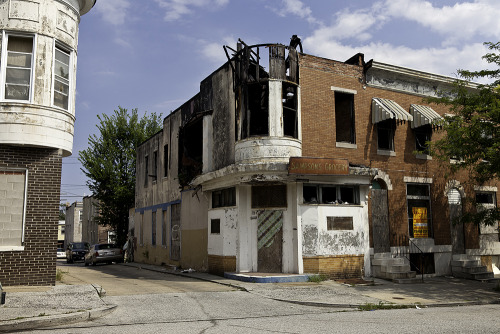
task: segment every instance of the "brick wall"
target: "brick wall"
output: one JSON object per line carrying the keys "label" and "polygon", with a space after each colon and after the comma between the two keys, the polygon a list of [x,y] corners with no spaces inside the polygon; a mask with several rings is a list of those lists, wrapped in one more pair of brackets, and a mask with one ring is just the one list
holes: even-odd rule
{"label": "brick wall", "polygon": [[[362,67],[308,55],[301,55],[300,62],[301,95],[302,105],[301,115],[303,136],[302,141],[302,156],[311,157],[345,158],[352,164],[362,165],[378,169],[389,175],[393,189],[388,192],[389,219],[391,238],[391,245],[395,245],[395,235],[408,235],[408,219],[406,199],[406,184],[403,177],[432,178],[431,193],[431,205],[434,241],[438,245],[446,245],[451,243],[448,204],[445,194],[446,184],[449,177],[442,161],[417,159],[415,153],[415,140],[414,133],[408,122],[397,124],[394,139],[396,156],[385,156],[377,154],[377,137],[375,127],[371,122],[371,102],[373,97],[392,99],[409,112],[411,104],[429,105],[423,97],[395,91],[369,87],[364,84]],[[336,147],[334,96],[331,86],[357,91],[354,97],[356,144],[356,149]],[[466,226],[466,248],[479,248],[477,228]],[[430,105],[437,112],[442,115],[449,111],[446,106]],[[452,176],[463,184],[468,180],[467,175],[463,173]],[[434,130],[432,140],[438,139],[443,134]],[[467,197],[473,197],[475,192],[469,190]],[[369,243],[373,247],[373,239]]]}
{"label": "brick wall", "polygon": [[25,225],[24,251],[0,251],[0,281],[4,286],[21,285],[55,285],[57,237],[62,159],[57,153],[58,150],[38,148],[16,147],[0,145],[0,168],[28,168],[28,188]]}
{"label": "brick wall", "polygon": [[215,275],[222,276],[224,275],[224,272],[236,272],[236,256],[226,256],[208,255],[208,272]]}
{"label": "brick wall", "polygon": [[303,257],[304,273],[321,274],[327,275],[328,277],[333,279],[346,278],[357,278],[363,276],[364,259],[364,255],[340,255],[338,256],[321,256]]}

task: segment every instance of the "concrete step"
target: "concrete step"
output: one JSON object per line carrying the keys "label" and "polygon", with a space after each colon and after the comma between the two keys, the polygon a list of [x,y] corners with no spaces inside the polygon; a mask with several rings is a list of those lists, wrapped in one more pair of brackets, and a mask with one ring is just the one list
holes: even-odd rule
{"label": "concrete step", "polygon": [[454,267],[472,267],[481,266],[480,261],[476,260],[452,260],[451,262],[451,266]]}
{"label": "concrete step", "polygon": [[407,278],[397,279],[393,279],[393,282],[400,284],[409,284],[422,283],[422,278],[420,277],[415,277],[411,278]]}
{"label": "concrete step", "polygon": [[374,258],[372,261],[372,265],[376,265],[385,266],[390,265],[405,264],[405,258],[390,258],[385,257],[381,258]]}
{"label": "concrete step", "polygon": [[456,272],[473,273],[487,272],[487,267],[485,266],[478,266],[468,267],[456,266],[452,266],[452,272]]}
{"label": "concrete step", "polygon": [[481,259],[481,257],[479,256],[463,254],[453,254],[452,259],[453,260],[458,260],[456,261],[465,260],[473,260],[480,261]]}
{"label": "concrete step", "polygon": [[386,267],[386,272],[394,273],[407,272],[411,271],[411,268],[409,264],[399,264],[397,265],[391,265]]}
{"label": "concrete step", "polygon": [[484,281],[485,280],[495,279],[494,278],[494,274],[491,272],[482,272],[472,273],[460,272],[456,271],[458,272],[453,272],[453,276],[461,278]]}
{"label": "concrete step", "polygon": [[386,273],[386,278],[389,279],[393,280],[396,279],[402,279],[415,278],[416,276],[416,272],[414,271],[406,271],[408,272],[390,273],[391,272]]}

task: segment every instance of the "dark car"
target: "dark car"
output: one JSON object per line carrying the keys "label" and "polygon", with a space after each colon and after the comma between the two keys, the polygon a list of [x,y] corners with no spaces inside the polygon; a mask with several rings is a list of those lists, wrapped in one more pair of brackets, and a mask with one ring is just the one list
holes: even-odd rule
{"label": "dark car", "polygon": [[66,251],[66,262],[68,263],[72,263],[75,261],[81,261],[85,259],[85,254],[89,252],[90,246],[90,244],[86,242],[72,242],[68,244]]}
{"label": "dark car", "polygon": [[98,263],[106,263],[110,264],[113,262],[119,263],[123,262],[124,256],[122,248],[117,247],[116,245],[107,243],[108,244],[96,244],[91,247],[89,252],[85,256],[85,266],[88,266],[90,264],[95,265]]}

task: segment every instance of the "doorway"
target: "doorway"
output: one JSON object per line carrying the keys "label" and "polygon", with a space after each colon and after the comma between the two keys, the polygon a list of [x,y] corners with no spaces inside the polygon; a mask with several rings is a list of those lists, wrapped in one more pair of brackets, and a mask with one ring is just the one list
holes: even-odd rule
{"label": "doorway", "polygon": [[268,273],[282,273],[283,241],[283,210],[259,210],[257,213],[258,224],[257,235],[258,257],[258,271]]}

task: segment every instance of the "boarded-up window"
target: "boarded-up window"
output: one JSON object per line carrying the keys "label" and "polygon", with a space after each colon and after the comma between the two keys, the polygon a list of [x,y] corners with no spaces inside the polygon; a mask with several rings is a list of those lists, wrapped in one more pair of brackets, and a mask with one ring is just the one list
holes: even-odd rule
{"label": "boarded-up window", "polygon": [[351,217],[327,217],[327,230],[353,230],[353,218]]}
{"label": "boarded-up window", "polygon": [[0,248],[4,246],[12,247],[23,246],[24,238],[24,221],[26,185],[26,170],[11,171],[5,170],[0,170],[0,195],[2,199],[0,202],[0,209],[2,213],[0,220]]}
{"label": "boarded-up window", "polygon": [[211,219],[211,234],[220,234],[220,219]]}
{"label": "boarded-up window", "polygon": [[283,207],[287,207],[286,185],[274,185],[270,186],[252,186],[252,208],[264,208]]}

